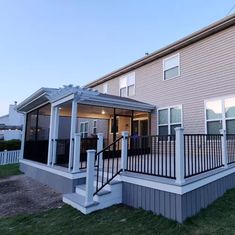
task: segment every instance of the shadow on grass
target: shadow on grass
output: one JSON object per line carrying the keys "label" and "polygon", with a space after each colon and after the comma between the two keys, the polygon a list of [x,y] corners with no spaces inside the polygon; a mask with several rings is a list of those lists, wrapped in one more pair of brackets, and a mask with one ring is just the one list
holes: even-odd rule
{"label": "shadow on grass", "polygon": [[4,218],[0,219],[0,234],[212,234],[235,234],[235,190],[233,189],[225,193],[223,197],[219,199],[206,209],[202,210],[199,214],[189,219],[183,224],[179,224],[141,209],[135,209],[122,205],[117,205],[88,215],[84,215],[78,211],[69,206],[65,205],[61,208],[53,209],[40,213],[28,215],[20,215],[8,218]]}

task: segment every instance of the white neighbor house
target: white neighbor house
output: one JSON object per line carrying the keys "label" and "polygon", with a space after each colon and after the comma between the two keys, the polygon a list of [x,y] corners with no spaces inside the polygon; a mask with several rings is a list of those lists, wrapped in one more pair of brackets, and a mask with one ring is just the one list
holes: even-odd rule
{"label": "white neighbor house", "polygon": [[24,118],[23,114],[20,113],[16,111],[17,102],[14,103],[16,104],[13,104],[9,105],[9,114],[5,115],[0,117],[0,139],[8,140],[15,139],[20,139],[21,141],[22,135],[22,129]]}

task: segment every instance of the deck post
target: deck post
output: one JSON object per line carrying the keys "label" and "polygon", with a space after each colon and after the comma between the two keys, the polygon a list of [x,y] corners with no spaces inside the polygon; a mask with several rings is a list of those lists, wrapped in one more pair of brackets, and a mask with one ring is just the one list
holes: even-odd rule
{"label": "deck post", "polygon": [[95,154],[96,150],[87,150],[87,165],[86,182],[86,188],[85,201],[85,205],[88,206],[92,204],[93,204],[93,200],[94,186],[94,172]]}
{"label": "deck post", "polygon": [[71,172],[75,173],[80,171],[80,157],[81,141],[81,133],[75,133],[74,136],[74,149],[73,164],[73,171]]}
{"label": "deck post", "polygon": [[[49,157],[49,165],[51,164],[53,167],[56,162],[57,143],[56,140],[58,137],[59,121],[59,107],[55,106],[57,107],[53,107],[53,116],[51,116],[52,120],[51,119],[52,123],[52,136],[51,140],[53,140],[51,144],[52,144],[52,149],[48,149],[50,150],[49,154],[52,154]],[[50,141],[50,136],[49,139]]]}
{"label": "deck post", "polygon": [[184,175],[184,129],[180,127],[176,127],[178,128],[175,128],[176,142],[175,149],[176,156],[175,163],[176,175],[176,179],[175,183],[181,185],[185,182]]}
{"label": "deck post", "polygon": [[127,166],[127,162],[128,148],[128,131],[123,131],[122,134],[122,142],[121,157],[121,167],[122,171],[125,171]]}
{"label": "deck post", "polygon": [[24,157],[25,140],[26,134],[27,117],[27,114],[24,114],[23,119],[24,119],[23,123],[24,122],[22,129],[22,134],[21,143],[21,147],[19,159],[23,159]]}
{"label": "deck post", "polygon": [[222,134],[221,138],[222,152],[222,163],[226,169],[228,166],[228,161],[227,146],[227,141],[226,130],[222,129],[220,131],[221,136]]}
{"label": "deck post", "polygon": [[[103,148],[104,142],[103,144],[104,138],[103,133],[98,133],[97,136],[98,140],[97,138],[97,153],[98,153],[103,150]],[[99,159],[100,165],[101,166],[103,166],[103,153],[101,152],[98,157],[101,159]]]}
{"label": "deck post", "polygon": [[54,120],[55,115],[54,111],[55,109],[52,105],[51,107],[50,122],[49,136],[48,147],[48,151],[47,164],[49,167],[52,163],[53,155],[53,136]]}
{"label": "deck post", "polygon": [[70,136],[70,140],[69,155],[69,159],[68,170],[71,171],[73,167],[73,156],[74,144],[73,140],[74,142],[74,135],[76,131],[77,119],[77,101],[75,100],[72,101],[72,106],[71,121]]}

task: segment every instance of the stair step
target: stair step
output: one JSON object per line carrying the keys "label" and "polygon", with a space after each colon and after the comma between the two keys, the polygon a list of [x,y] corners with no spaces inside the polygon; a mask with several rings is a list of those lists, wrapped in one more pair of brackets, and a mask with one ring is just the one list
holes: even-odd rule
{"label": "stair step", "polygon": [[87,209],[98,205],[100,203],[96,201],[92,201],[94,202],[88,205],[85,204],[85,197],[76,193],[67,193],[69,194],[64,194],[63,197],[63,202],[68,204],[77,209],[85,212]]}
{"label": "stair step", "polygon": [[[86,188],[86,184],[82,184],[84,185],[80,185],[76,186],[76,193],[81,195],[85,196]],[[105,195],[111,193],[111,191],[107,189],[104,188],[100,190],[97,194],[99,196]],[[94,185],[94,192],[96,191],[96,187]]]}

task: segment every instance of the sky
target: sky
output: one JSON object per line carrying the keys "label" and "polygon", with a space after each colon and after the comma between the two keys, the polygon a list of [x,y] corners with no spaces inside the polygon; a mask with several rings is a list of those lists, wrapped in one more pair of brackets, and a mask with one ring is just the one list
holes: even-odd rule
{"label": "sky", "polygon": [[70,84],[81,86],[129,63],[144,56],[146,52],[150,53],[179,39],[226,16],[235,4],[235,0],[128,0],[9,0],[0,0],[0,116],[8,113],[8,106],[15,101],[19,103],[41,87],[59,87]]}

